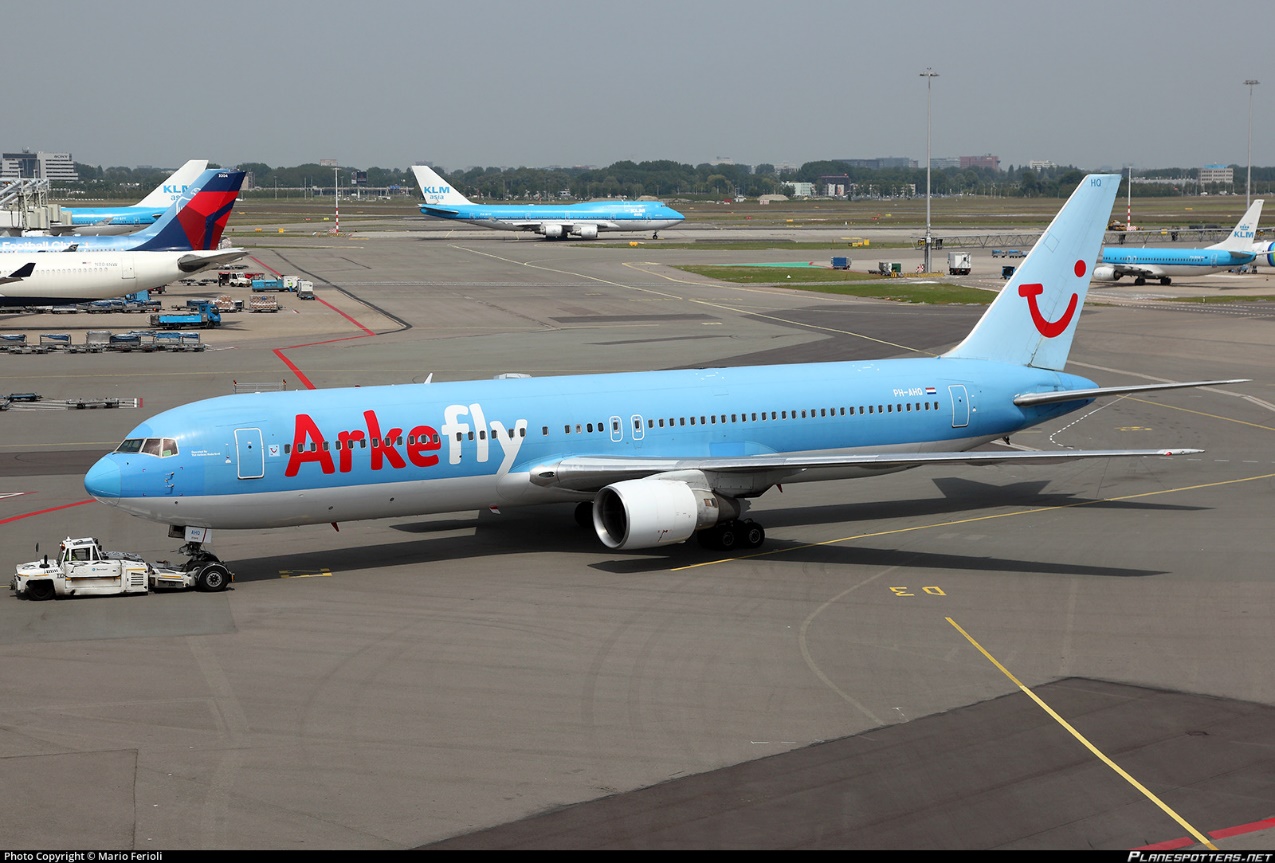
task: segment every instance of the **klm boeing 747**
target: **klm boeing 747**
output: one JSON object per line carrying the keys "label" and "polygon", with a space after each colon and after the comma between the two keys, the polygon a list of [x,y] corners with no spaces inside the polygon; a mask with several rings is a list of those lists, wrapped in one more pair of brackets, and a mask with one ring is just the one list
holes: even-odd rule
{"label": "klm boeing 747", "polygon": [[495,229],[534,232],[548,239],[566,239],[573,235],[585,239],[595,239],[600,232],[649,231],[658,238],[658,231],[683,222],[684,216],[660,202],[640,201],[603,201],[561,205],[496,205],[474,204],[427,166],[413,166],[413,170],[425,200],[419,211],[427,217],[468,223]]}
{"label": "klm boeing 747", "polygon": [[131,233],[144,226],[152,224],[180,199],[206,169],[208,160],[190,160],[172,174],[159,186],[135,205],[123,207],[62,207],[63,222],[53,227],[55,234],[73,233],[81,235],[102,235]]}
{"label": "klm boeing 747", "polygon": [[157,221],[135,233],[123,236],[0,236],[0,253],[23,253],[78,251],[184,251],[216,249],[218,245],[245,176],[243,171],[211,169],[205,171],[191,184],[182,200],[168,208]]}
{"label": "klm boeing 747", "polygon": [[1147,279],[1158,279],[1162,285],[1169,285],[1173,276],[1205,275],[1237,268],[1253,263],[1257,256],[1254,242],[1264,200],[1255,200],[1226,241],[1201,249],[1190,249],[1145,247],[1139,248],[1119,246],[1103,248],[1099,264],[1094,270],[1093,278],[1102,281],[1116,281],[1125,276],[1133,276],[1135,285],[1144,285]]}
{"label": "klm boeing 747", "polygon": [[710,548],[757,547],[765,537],[763,526],[745,517],[751,500],[780,484],[872,476],[919,467],[941,468],[960,463],[1050,464],[1095,457],[1160,457],[1199,450],[969,450],[1079,409],[1099,397],[1238,380],[1106,387],[1063,372],[1120,176],[1092,175],[1085,178],[967,338],[941,357],[465,381],[223,396],[164,411],[141,424],[88,471],[84,488],[99,501],[168,526],[205,567],[211,555],[201,545],[212,529],[277,527],[559,502],[577,502],[577,515],[611,549],[646,549],[697,538]]}

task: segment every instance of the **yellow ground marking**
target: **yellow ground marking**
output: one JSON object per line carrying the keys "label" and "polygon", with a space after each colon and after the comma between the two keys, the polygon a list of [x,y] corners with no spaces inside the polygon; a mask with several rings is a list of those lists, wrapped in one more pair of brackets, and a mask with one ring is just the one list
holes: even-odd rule
{"label": "yellow ground marking", "polygon": [[947,621],[977,650],[1017,687],[1078,741],[1121,777],[1149,799],[1207,848],[1214,851],[1218,850],[1205,835],[1196,829],[1154,794],[1130,775],[1102,752],[1028,687],[1022,683],[1005,667],[960,626],[948,616]]}

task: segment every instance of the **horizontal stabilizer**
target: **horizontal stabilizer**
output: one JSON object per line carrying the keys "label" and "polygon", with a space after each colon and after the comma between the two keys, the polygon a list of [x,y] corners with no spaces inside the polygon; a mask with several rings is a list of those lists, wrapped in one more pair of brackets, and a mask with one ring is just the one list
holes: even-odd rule
{"label": "horizontal stabilizer", "polygon": [[458,215],[459,210],[427,205],[423,205],[420,209],[422,214],[445,218],[450,218]]}
{"label": "horizontal stabilizer", "polygon": [[957,464],[988,465],[1007,463],[1056,464],[1082,459],[1122,457],[1162,457],[1202,453],[1200,449],[1166,449],[1152,450],[1125,449],[1121,450],[1084,450],[979,452],[952,452],[809,456],[764,455],[743,457],[712,457],[679,459],[592,457],[568,457],[556,462],[535,466],[530,472],[530,480],[538,486],[586,491],[597,490],[618,481],[651,477],[661,474],[688,471],[699,471],[708,474],[769,473],[773,483],[788,481],[808,470],[849,469],[888,472],[917,467]]}
{"label": "horizontal stabilizer", "polygon": [[8,275],[0,277],[0,284],[2,284],[20,281],[31,276],[34,270],[35,262],[28,262]]}
{"label": "horizontal stabilizer", "polygon": [[1014,398],[1013,403],[1018,406],[1027,406],[1089,400],[1104,397],[1163,390],[1223,385],[1247,382],[1251,379],[1230,379],[1222,380],[1187,382],[1176,382],[1153,384],[1106,387],[1038,393],[1021,394]]}
{"label": "horizontal stabilizer", "polygon": [[181,257],[178,261],[178,266],[183,272],[192,273],[211,266],[223,265],[237,260],[247,255],[247,250],[242,248],[232,248],[213,251],[199,251],[190,253]]}

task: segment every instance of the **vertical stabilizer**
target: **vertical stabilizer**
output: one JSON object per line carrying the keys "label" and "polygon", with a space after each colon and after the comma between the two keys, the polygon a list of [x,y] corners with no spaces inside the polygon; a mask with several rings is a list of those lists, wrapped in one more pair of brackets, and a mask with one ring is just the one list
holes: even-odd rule
{"label": "vertical stabilizer", "polygon": [[1256,239],[1256,233],[1263,205],[1263,200],[1259,199],[1254,201],[1231,233],[1227,240],[1207,248],[1248,254],[1253,253],[1253,245]]}
{"label": "vertical stabilizer", "polygon": [[210,169],[202,173],[188,189],[186,194],[153,224],[132,236],[139,242],[133,248],[137,250],[176,250],[180,251],[217,249],[218,245],[245,176],[243,171]]}
{"label": "vertical stabilizer", "polygon": [[172,174],[160,185],[138,203],[138,207],[153,207],[158,211],[166,210],[180,199],[181,197],[207,168],[208,160],[190,160]]}
{"label": "vertical stabilizer", "polygon": [[944,356],[985,359],[1055,370],[1064,368],[1090,281],[1093,263],[1097,260],[1121,175],[1087,175],[1082,181],[968,336]]}
{"label": "vertical stabilizer", "polygon": [[471,201],[455,189],[428,166],[416,165],[412,169],[424,198],[426,205],[445,207],[464,205],[470,205]]}

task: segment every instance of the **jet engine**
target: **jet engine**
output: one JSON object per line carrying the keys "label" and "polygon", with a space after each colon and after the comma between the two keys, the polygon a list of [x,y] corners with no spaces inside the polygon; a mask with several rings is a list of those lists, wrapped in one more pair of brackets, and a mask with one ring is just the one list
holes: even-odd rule
{"label": "jet engine", "polygon": [[1100,265],[1095,267],[1092,273],[1092,279],[1098,281],[1117,281],[1119,277],[1116,275],[1115,268],[1109,265]]}
{"label": "jet engine", "polygon": [[598,234],[598,227],[595,225],[588,224],[590,225],[581,225],[575,230],[581,238],[587,240],[592,240],[597,238]]}
{"label": "jet engine", "polygon": [[539,231],[548,239],[559,239],[563,237],[564,233],[564,227],[560,224],[542,224]]}
{"label": "jet engine", "polygon": [[1257,257],[1254,263],[1261,263],[1275,268],[1275,242],[1266,241],[1254,243],[1253,250]]}
{"label": "jet engine", "polygon": [[746,507],[739,500],[720,496],[708,488],[701,474],[698,482],[656,478],[621,481],[603,488],[594,500],[593,523],[598,536],[607,547],[614,549],[635,549],[656,547],[683,542],[697,531],[724,521],[737,519]]}

